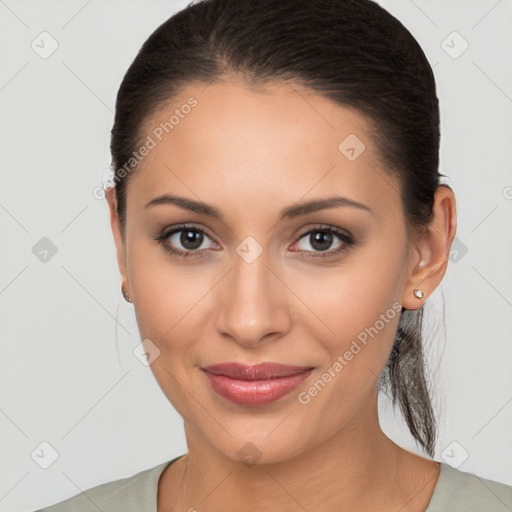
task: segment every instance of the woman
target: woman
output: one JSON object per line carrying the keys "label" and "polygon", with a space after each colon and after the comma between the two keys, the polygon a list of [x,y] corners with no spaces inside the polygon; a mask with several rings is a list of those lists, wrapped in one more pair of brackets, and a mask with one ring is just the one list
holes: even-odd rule
{"label": "woman", "polygon": [[[371,0],[209,0],[189,5],[160,26],[145,43],[125,75],[118,94],[111,144],[114,177],[106,194],[125,300],[133,303],[146,356],[161,389],[184,420],[188,453],[125,479],[103,484],[44,510],[49,511],[293,511],[497,511],[512,509],[512,488],[462,472],[433,460],[436,425],[423,363],[421,330],[423,306],[443,278],[456,228],[455,196],[439,175],[439,110],[433,73],[420,46],[400,22]],[[425,457],[407,451],[390,440],[380,429],[377,405],[378,388],[388,387]]]}

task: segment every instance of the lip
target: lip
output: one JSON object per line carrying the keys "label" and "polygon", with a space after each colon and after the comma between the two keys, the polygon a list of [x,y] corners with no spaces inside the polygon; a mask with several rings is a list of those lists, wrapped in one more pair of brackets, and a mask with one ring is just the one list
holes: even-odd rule
{"label": "lip", "polygon": [[232,362],[200,367],[215,392],[234,403],[241,405],[256,406],[274,402],[290,392],[303,382],[313,371],[313,367],[293,366],[266,362],[253,365],[248,365]]}

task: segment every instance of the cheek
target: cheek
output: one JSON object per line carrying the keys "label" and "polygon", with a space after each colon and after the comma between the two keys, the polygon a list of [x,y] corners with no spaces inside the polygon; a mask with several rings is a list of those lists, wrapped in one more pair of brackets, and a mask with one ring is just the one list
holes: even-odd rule
{"label": "cheek", "polygon": [[149,339],[157,348],[158,355],[151,364],[150,368],[158,384],[169,401],[185,420],[192,420],[189,416],[191,409],[190,393],[189,389],[191,374],[198,360],[197,349],[202,329],[201,325],[207,317],[201,298],[205,293],[205,283],[186,276],[176,267],[163,263],[150,265],[146,260],[141,260],[141,266],[134,272],[133,285],[135,300],[135,311],[138,328],[141,339]]}
{"label": "cheek", "polygon": [[208,290],[208,280],[198,276],[199,267],[193,265],[177,264],[160,246],[146,244],[142,241],[131,246],[129,273],[130,287],[133,292],[137,322],[141,336],[158,339],[163,345],[168,344],[168,340],[184,338],[176,335],[192,322],[197,321],[196,309],[201,310],[201,298]]}
{"label": "cheek", "polygon": [[356,256],[337,268],[317,269],[307,272],[296,273],[287,277],[288,281],[294,283],[294,292],[304,303],[303,311],[311,329],[315,329],[320,339],[325,339],[335,347],[344,340],[354,339],[360,336],[363,340],[368,329],[374,332],[373,326],[377,328],[379,337],[393,338],[401,309],[400,301],[403,276],[401,260],[397,254],[389,254],[390,261],[385,262],[368,257],[368,252],[360,257]]}
{"label": "cheek", "polygon": [[335,333],[321,337],[317,337],[328,357],[309,387],[298,397],[308,412],[305,417],[315,418],[326,410],[330,411],[331,419],[326,429],[350,422],[360,410],[368,404],[369,397],[376,392],[376,384],[388,360],[394,341],[402,305],[397,301],[393,303],[382,299],[375,298],[370,301],[349,301],[350,307],[344,310],[341,306],[337,317],[330,316],[328,320]]}
{"label": "cheek", "polygon": [[[369,247],[352,258],[346,258],[344,266],[301,274],[295,281],[294,292],[300,297],[304,297],[310,311],[305,311],[307,320],[304,324],[310,331],[310,337],[320,343],[328,357],[324,364],[331,374],[325,376],[319,386],[332,381],[331,389],[339,389],[336,393],[340,400],[350,400],[368,392],[378,378],[387,361],[394,342],[401,311],[401,290],[403,275],[402,253],[382,241],[374,247]],[[387,254],[383,259],[380,254]]]}

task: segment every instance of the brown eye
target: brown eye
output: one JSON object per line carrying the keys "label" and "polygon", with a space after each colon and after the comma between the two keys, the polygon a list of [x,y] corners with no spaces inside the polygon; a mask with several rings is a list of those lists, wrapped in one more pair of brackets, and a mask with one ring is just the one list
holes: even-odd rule
{"label": "brown eye", "polygon": [[206,241],[211,239],[202,229],[186,226],[180,226],[170,230],[165,230],[154,238],[162,245],[165,250],[174,256],[186,258],[193,257],[201,257],[208,248],[208,245],[204,246]]}
{"label": "brown eye", "polygon": [[356,243],[350,235],[332,227],[321,226],[310,230],[302,234],[297,245],[300,250],[308,253],[312,253],[311,256],[321,256],[324,252],[326,256],[336,254],[347,249]]}

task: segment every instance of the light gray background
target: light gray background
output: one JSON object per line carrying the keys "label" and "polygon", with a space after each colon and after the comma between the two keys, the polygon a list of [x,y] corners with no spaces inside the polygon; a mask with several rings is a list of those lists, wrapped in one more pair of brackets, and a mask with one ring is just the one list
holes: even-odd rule
{"label": "light gray background", "polygon": [[[108,147],[116,92],[124,73],[142,43],[159,24],[188,3],[184,1],[46,1],[0,0],[0,76],[1,136],[0,212],[1,232],[0,271],[0,434],[0,511],[29,511],[64,499],[97,484],[125,477],[186,452],[182,420],[165,398],[149,370],[131,352],[140,341],[132,307],[122,299],[106,201],[93,195],[110,163]],[[432,377],[437,385],[436,402],[442,405],[441,432],[436,457],[464,470],[512,485],[512,268],[512,120],[512,0],[385,0],[380,3],[405,24],[423,47],[436,73],[442,118],[441,172],[448,175],[458,201],[458,232],[446,278],[426,304]],[[381,404],[383,429],[400,445],[416,450],[406,429],[383,396]],[[56,51],[45,60],[30,46],[34,40],[40,47],[43,30],[59,43]],[[45,236],[58,250],[46,263],[37,258],[32,249]],[[47,470],[39,466],[52,455],[44,440],[54,448],[59,456]],[[454,31],[470,44],[467,50],[456,58],[464,41]],[[51,41],[47,37],[43,45],[48,51]]]}

